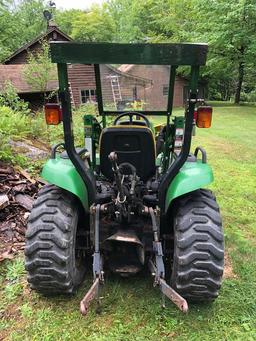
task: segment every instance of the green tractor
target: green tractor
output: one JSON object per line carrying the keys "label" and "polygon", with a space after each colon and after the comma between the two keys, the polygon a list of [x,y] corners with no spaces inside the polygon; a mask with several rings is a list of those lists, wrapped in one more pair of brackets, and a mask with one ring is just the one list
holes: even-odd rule
{"label": "green tractor", "polygon": [[[154,279],[154,285],[184,313],[189,309],[187,301],[195,302],[213,301],[218,295],[224,268],[224,242],[221,217],[215,197],[210,190],[203,188],[213,181],[212,169],[208,164],[205,150],[198,146],[192,154],[190,150],[194,127],[207,128],[211,126],[212,108],[205,105],[198,95],[199,68],[206,63],[207,44],[126,44],[55,42],[50,45],[52,62],[57,63],[59,82],[59,104],[47,104],[45,110],[47,124],[58,124],[63,121],[64,141],[52,148],[51,156],[43,168],[41,177],[49,183],[41,189],[30,214],[26,236],[25,263],[31,288],[44,295],[74,293],[82,282],[86,273],[88,261],[92,258],[93,284],[79,305],[82,314],[86,314],[91,301],[95,298],[99,301],[99,291],[104,281],[105,274],[114,273],[124,277],[135,275],[147,267]],[[170,72],[167,106],[165,110],[106,109],[103,102],[101,64],[165,65]],[[84,118],[85,148],[75,148],[72,124],[72,109],[67,68],[67,63],[94,64],[98,112],[98,116],[86,114]],[[190,83],[184,117],[173,117],[172,112],[176,71],[179,65],[191,66]],[[156,129],[151,121],[162,116],[166,118],[166,123]]]}

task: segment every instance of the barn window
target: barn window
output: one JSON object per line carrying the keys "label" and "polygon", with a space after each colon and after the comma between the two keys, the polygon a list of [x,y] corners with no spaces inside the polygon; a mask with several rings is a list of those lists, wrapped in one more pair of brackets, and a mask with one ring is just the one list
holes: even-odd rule
{"label": "barn window", "polygon": [[85,89],[81,90],[81,103],[83,104],[91,102],[95,102],[97,101],[96,96],[96,90],[94,89]]}
{"label": "barn window", "polygon": [[163,95],[166,96],[168,95],[169,89],[168,85],[163,85]]}

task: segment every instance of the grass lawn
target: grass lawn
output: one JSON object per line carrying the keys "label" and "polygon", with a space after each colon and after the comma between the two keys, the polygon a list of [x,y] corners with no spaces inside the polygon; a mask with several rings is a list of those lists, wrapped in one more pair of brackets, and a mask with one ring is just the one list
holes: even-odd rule
{"label": "grass lawn", "polygon": [[256,107],[243,106],[217,105],[214,112],[212,129],[197,129],[197,135],[193,140],[193,146],[201,145],[208,150],[208,162],[212,165],[216,180],[211,187],[215,192],[222,211],[225,233],[225,240],[227,259],[227,270],[219,298],[211,305],[190,305],[189,313],[184,315],[170,302],[164,311],[160,306],[161,298],[158,290],[152,287],[152,281],[149,275],[143,275],[131,279],[107,278],[103,293],[103,310],[101,315],[96,315],[93,305],[86,319],[79,314],[79,302],[91,283],[91,277],[86,281],[76,296],[69,298],[58,298],[46,299],[29,290],[26,283],[22,256],[14,261],[5,263],[0,270],[0,340],[95,340],[100,341],[175,340],[256,340]]}

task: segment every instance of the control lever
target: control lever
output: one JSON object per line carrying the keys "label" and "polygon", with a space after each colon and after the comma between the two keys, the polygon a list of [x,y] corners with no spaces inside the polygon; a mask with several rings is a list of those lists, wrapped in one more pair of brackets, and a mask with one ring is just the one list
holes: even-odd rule
{"label": "control lever", "polygon": [[115,180],[117,187],[119,195],[118,196],[118,200],[121,204],[125,202],[126,198],[126,197],[124,194],[122,183],[122,175],[117,164],[117,156],[116,152],[111,152],[108,157],[110,161],[112,164],[112,169],[114,173]]}

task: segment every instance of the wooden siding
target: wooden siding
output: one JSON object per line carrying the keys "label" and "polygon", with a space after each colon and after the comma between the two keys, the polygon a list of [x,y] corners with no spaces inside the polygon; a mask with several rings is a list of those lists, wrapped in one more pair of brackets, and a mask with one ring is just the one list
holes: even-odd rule
{"label": "wooden siding", "polygon": [[103,99],[104,104],[111,104],[114,102],[113,97],[111,85],[111,81],[109,76],[117,75],[118,76],[121,93],[122,101],[134,101],[133,94],[133,89],[136,87],[143,101],[145,94],[146,82],[142,80],[131,77],[127,73],[127,75],[116,72],[111,68],[107,65],[100,65],[102,89]]}
{"label": "wooden siding", "polygon": [[[41,44],[40,40],[36,42],[27,49],[24,50],[19,53],[11,58],[11,59],[6,61],[5,64],[23,64],[27,63],[29,52],[39,52],[41,49]],[[50,41],[54,40],[65,41],[69,41],[66,37],[62,36],[59,32],[55,31],[53,31],[47,35],[47,40]]]}
{"label": "wooden siding", "polygon": [[[129,69],[128,73],[132,75],[146,78],[152,80],[153,84],[151,87],[147,87],[145,91],[144,100],[146,104],[146,110],[166,110],[167,104],[167,96],[163,94],[163,87],[169,84],[169,74],[170,70],[168,66],[152,65],[135,65]],[[173,105],[176,107],[183,106],[183,88],[187,85],[187,81],[183,78],[177,76],[175,82],[174,97],[174,101]],[[143,94],[139,93],[140,95],[142,98]]]}
{"label": "wooden siding", "polygon": [[95,79],[94,74],[94,69],[93,65],[74,64],[70,64],[69,66],[68,64],[68,75],[75,106],[77,107],[81,104],[81,90],[92,89],[96,89]]}
{"label": "wooden siding", "polygon": [[[163,86],[167,85],[169,81],[169,71],[168,66],[153,66],[131,65],[126,72],[120,72],[116,71],[111,67],[107,65],[101,65],[101,69],[102,89],[104,104],[114,104],[111,83],[109,76],[118,74],[121,91],[122,101],[127,101],[129,102],[134,100],[134,89],[136,86],[137,98],[147,104],[145,109],[150,110],[166,110],[167,96],[163,96]],[[93,65],[75,64],[68,64],[68,74],[74,102],[77,108],[81,103],[81,90],[96,89]],[[40,51],[42,38],[36,39],[19,50],[4,63],[17,68],[22,66],[18,64],[26,64],[28,59],[28,53]],[[174,97],[174,106],[182,106],[184,103],[184,89],[187,85],[187,81],[180,77],[176,77]],[[51,40],[65,41],[72,40],[56,28],[50,28],[49,33],[44,36],[44,39]],[[29,88],[24,85],[17,87],[21,92],[29,92]],[[31,98],[32,101],[36,100],[34,94]],[[16,70],[20,75],[21,79],[21,70]],[[57,86],[56,79],[53,84]],[[40,99],[40,93],[37,98]],[[18,77],[16,73],[15,79]]]}
{"label": "wooden siding", "polygon": [[[24,75],[24,69],[25,65],[23,64],[15,64],[13,65],[0,65],[0,91],[2,91],[9,80],[9,83],[10,81],[17,91],[18,94],[25,93],[40,93],[42,89],[34,87],[27,83],[26,78]],[[57,70],[53,70],[53,71],[51,75],[51,80],[47,82],[46,92],[47,91],[52,91],[58,89],[57,72]]]}

